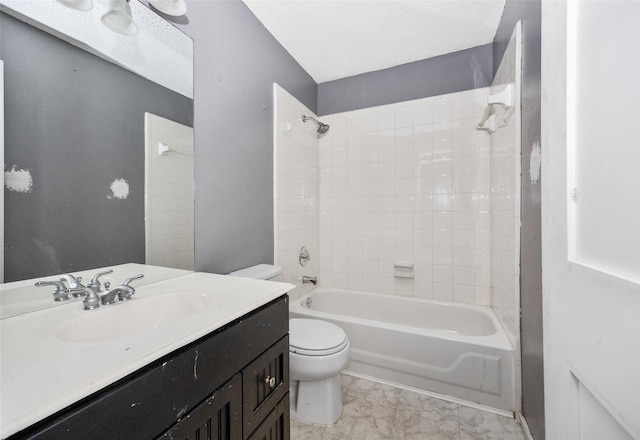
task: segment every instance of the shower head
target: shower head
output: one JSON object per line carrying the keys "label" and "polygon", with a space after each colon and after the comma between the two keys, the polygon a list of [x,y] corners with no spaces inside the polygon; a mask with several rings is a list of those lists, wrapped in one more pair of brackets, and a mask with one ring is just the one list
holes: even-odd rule
{"label": "shower head", "polygon": [[319,121],[313,117],[312,117],[304,115],[302,117],[302,121],[305,122],[308,120],[313,120],[318,126],[318,128],[316,132],[319,136],[324,134],[329,130],[330,126]]}
{"label": "shower head", "polygon": [[319,122],[319,126],[317,132],[320,135],[324,134],[329,130],[330,126],[321,122]]}

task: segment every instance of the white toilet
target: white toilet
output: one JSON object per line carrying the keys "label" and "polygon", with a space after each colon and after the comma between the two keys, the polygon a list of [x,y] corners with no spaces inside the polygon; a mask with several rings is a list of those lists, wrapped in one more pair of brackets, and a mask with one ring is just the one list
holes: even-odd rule
{"label": "white toilet", "polygon": [[350,345],[345,333],[339,326],[322,320],[290,318],[290,338],[289,342],[290,364],[290,379],[291,415],[297,419],[306,422],[321,425],[332,425],[340,416],[343,410],[342,395],[339,377],[340,371],[346,367],[350,359]]}
{"label": "white toilet", "polygon": [[[339,326],[325,321],[312,319],[290,319],[289,341],[290,365],[290,387],[291,415],[300,421],[320,425],[332,425],[340,416],[343,409],[342,396],[339,378],[339,372],[346,367],[350,359],[350,345],[346,334]],[[230,273],[229,275],[277,281],[282,281],[282,269],[277,266],[262,264]]]}

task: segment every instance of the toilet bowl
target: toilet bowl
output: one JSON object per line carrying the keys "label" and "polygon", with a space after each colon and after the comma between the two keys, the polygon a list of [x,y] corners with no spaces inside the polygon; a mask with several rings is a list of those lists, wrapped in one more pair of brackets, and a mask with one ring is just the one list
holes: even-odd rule
{"label": "toilet bowl", "polygon": [[332,425],[340,416],[343,410],[342,395],[339,377],[339,372],[346,367],[350,359],[350,344],[343,330],[336,325],[325,321],[310,319],[290,319],[290,387],[291,415],[298,420],[319,425]]}
{"label": "toilet bowl", "polygon": [[[333,425],[340,416],[343,410],[342,395],[339,377],[339,372],[346,367],[350,359],[350,345],[345,333],[339,326],[322,320],[290,318],[289,344],[290,390],[291,416],[301,421],[319,425]],[[277,281],[282,281],[282,269],[278,266],[262,264],[230,273],[228,275]]]}

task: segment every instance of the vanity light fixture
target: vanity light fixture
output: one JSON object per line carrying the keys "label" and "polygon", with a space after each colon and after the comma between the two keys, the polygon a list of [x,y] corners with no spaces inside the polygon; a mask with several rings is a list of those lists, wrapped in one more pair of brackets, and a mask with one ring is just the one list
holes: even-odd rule
{"label": "vanity light fixture", "polygon": [[[128,36],[132,36],[139,33],[139,29],[133,20],[131,9],[129,3],[130,0],[109,0],[107,6],[108,10],[101,18],[102,23],[111,30],[122,35]],[[93,0],[55,0],[59,3],[69,8],[85,12],[93,10]]]}
{"label": "vanity light fixture", "polygon": [[172,16],[181,16],[186,14],[187,10],[187,6],[185,0],[149,0],[149,2],[154,8],[163,13]]}
{"label": "vanity light fixture", "polygon": [[109,0],[108,5],[108,12],[101,17],[101,20],[104,25],[113,31],[122,35],[131,36],[138,34],[139,30],[138,26],[134,22],[129,4],[129,0]]}

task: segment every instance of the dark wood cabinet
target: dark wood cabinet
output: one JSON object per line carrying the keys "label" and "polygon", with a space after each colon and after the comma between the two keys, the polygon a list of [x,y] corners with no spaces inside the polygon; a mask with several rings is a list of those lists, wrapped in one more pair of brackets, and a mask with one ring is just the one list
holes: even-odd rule
{"label": "dark wood cabinet", "polygon": [[288,440],[290,437],[290,414],[289,397],[288,393],[269,414],[255,431],[247,440]]}
{"label": "dark wood cabinet", "polygon": [[160,437],[159,440],[234,440],[242,437],[241,402],[241,396],[237,390],[241,389],[242,379],[241,374],[238,374],[216,391]]}
{"label": "dark wood cabinet", "polygon": [[10,437],[9,440],[28,439],[90,439],[94,440],[195,439],[237,440],[274,439],[287,440],[289,436],[289,416],[288,299],[285,295],[196,341],[150,364],[106,388]]}

